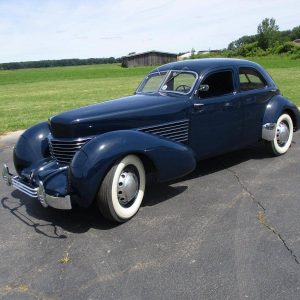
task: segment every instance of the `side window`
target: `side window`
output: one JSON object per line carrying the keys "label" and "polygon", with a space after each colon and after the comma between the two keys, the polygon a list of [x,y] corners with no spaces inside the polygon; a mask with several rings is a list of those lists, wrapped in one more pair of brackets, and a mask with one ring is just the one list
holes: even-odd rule
{"label": "side window", "polygon": [[180,91],[184,88],[189,91],[193,85],[195,81],[196,76],[194,74],[186,73],[182,73],[181,75],[174,78],[174,90],[176,91]]}
{"label": "side window", "polygon": [[210,75],[200,83],[203,85],[208,85],[210,90],[206,91],[200,91],[199,94],[200,98],[204,98],[215,97],[231,93],[233,93],[234,89],[233,84],[233,76],[232,71],[220,71],[222,72],[217,72]]}
{"label": "side window", "polygon": [[168,76],[166,80],[161,88],[164,91],[168,91],[182,93],[186,94],[190,92],[195,82],[197,77],[194,73],[185,71],[171,71]]}
{"label": "side window", "polygon": [[264,88],[266,85],[266,83],[264,79],[261,74],[260,74],[255,70],[251,68],[240,68],[239,70],[240,90],[241,91],[246,91]]}

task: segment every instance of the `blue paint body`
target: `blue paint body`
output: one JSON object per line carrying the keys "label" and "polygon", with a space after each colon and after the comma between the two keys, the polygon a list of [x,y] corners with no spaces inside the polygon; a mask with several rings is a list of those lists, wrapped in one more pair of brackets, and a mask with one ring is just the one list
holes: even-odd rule
{"label": "blue paint body", "polygon": [[[172,93],[135,94],[131,96],[88,106],[65,112],[50,118],[48,123],[44,122],[34,126],[24,132],[18,141],[14,150],[14,163],[19,176],[26,182],[36,185],[42,179],[47,193],[56,196],[71,195],[73,201],[82,206],[88,206],[93,202],[105,175],[116,161],[128,154],[135,154],[141,157],[146,167],[156,174],[157,181],[166,181],[183,176],[194,169],[198,160],[241,148],[261,140],[262,136],[262,125],[266,123],[274,123],[285,110],[292,116],[296,131],[300,125],[300,117],[298,109],[291,101],[281,95],[273,80],[261,66],[245,60],[221,59],[203,59],[170,63],[152,71],[187,70],[196,72],[199,77],[195,86],[187,95]],[[196,93],[201,83],[209,74],[222,70],[232,70],[234,85],[234,93],[221,96],[202,99]],[[68,165],[60,162],[50,155],[49,138],[62,143],[84,138],[92,139],[78,149]],[[239,91],[238,69],[242,67],[254,68],[263,76],[267,84],[265,88],[243,92]],[[178,136],[186,138],[179,142]],[[195,106],[201,104],[201,109]]]}

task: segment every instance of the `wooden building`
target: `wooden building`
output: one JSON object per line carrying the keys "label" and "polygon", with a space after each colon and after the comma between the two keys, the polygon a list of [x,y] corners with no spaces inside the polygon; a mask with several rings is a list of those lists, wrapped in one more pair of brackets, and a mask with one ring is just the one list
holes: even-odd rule
{"label": "wooden building", "polygon": [[148,51],[146,52],[129,55],[124,58],[123,66],[127,67],[148,66],[155,65],[160,65],[176,61],[177,59],[177,54],[171,53],[163,52],[152,50],[153,51]]}
{"label": "wooden building", "polygon": [[297,39],[293,41],[297,46],[300,46],[300,39]]}

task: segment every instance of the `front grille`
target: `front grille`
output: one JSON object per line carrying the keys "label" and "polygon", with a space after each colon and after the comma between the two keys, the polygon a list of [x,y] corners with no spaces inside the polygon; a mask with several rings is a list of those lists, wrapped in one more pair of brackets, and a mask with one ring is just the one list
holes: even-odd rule
{"label": "front grille", "polygon": [[90,138],[84,138],[68,140],[64,139],[55,139],[51,137],[48,138],[49,142],[49,146],[51,157],[61,164],[70,164],[76,152],[79,151],[82,146],[90,140],[92,139]]}
{"label": "front grille", "polygon": [[189,137],[189,121],[190,120],[187,119],[183,120],[156,125],[149,127],[140,128],[139,130],[144,132],[161,136],[167,138],[171,139],[177,142],[187,142]]}

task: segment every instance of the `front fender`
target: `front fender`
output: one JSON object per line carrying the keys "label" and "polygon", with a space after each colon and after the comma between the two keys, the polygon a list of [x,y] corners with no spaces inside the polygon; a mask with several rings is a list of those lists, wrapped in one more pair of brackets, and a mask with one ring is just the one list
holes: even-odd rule
{"label": "front fender", "polygon": [[143,155],[152,161],[155,167],[158,181],[166,181],[183,176],[194,170],[196,163],[195,157],[193,151],[187,146],[156,136],[133,130],[120,130],[103,134],[93,139],[84,146],[81,149],[74,157],[70,166],[70,182],[73,198],[80,206],[88,206],[93,202],[104,177],[113,164],[119,159],[129,154]]}
{"label": "front fender", "polygon": [[49,151],[49,147],[47,137],[49,133],[49,127],[47,122],[42,122],[28,129],[21,135],[16,144],[14,148],[13,155],[14,165],[17,172],[21,177],[23,170],[29,167],[35,162],[42,159],[50,156]]}

